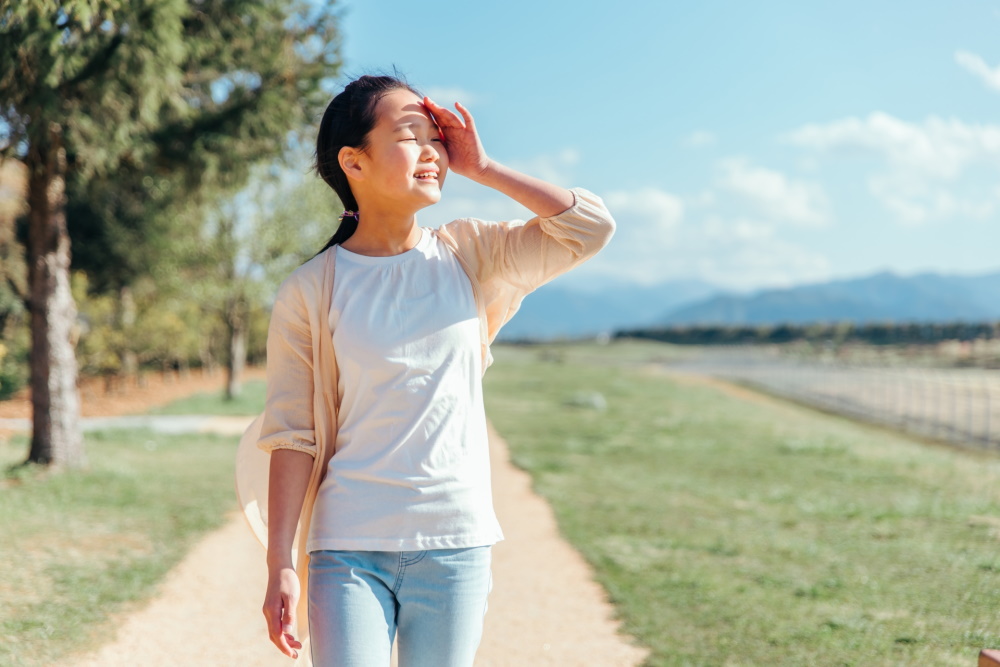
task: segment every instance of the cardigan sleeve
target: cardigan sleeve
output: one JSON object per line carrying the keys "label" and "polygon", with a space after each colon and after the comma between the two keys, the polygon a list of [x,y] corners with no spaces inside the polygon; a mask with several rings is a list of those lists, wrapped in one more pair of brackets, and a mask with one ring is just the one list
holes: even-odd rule
{"label": "cardigan sleeve", "polygon": [[290,449],[316,455],[315,425],[313,411],[313,369],[312,340],[308,313],[297,277],[294,273],[279,288],[272,311],[267,337],[266,398],[260,436],[256,444],[260,449],[270,452],[276,449]]}
{"label": "cardigan sleeve", "polygon": [[[468,218],[458,219],[442,226],[437,232],[462,259],[481,292],[483,310],[486,320],[486,345],[493,341],[501,328],[517,311],[524,296],[545,283],[581,264],[594,255],[610,241],[615,229],[615,221],[599,196],[581,188],[573,188],[574,202],[570,208],[555,216],[535,217],[528,221],[489,222]],[[491,357],[487,354],[487,367]]]}
{"label": "cardigan sleeve", "polygon": [[526,222],[499,223],[502,232],[494,245],[493,268],[496,276],[525,293],[530,292],[582,263],[594,255],[609,242],[615,230],[615,221],[599,196],[581,188],[573,188],[574,203],[568,210],[553,216],[534,218]]}

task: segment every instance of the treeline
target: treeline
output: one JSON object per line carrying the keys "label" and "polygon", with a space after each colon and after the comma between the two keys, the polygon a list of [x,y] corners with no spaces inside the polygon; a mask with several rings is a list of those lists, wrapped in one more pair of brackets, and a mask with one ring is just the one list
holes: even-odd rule
{"label": "treeline", "polygon": [[680,345],[726,345],[781,344],[796,342],[806,342],[814,344],[839,344],[858,343],[878,346],[895,345],[931,345],[949,341],[970,342],[980,340],[1000,340],[1000,322],[967,323],[963,322],[941,323],[874,323],[856,324],[849,322],[799,325],[787,324],[747,326],[722,326],[654,327],[616,331],[614,338],[634,338],[660,341]]}

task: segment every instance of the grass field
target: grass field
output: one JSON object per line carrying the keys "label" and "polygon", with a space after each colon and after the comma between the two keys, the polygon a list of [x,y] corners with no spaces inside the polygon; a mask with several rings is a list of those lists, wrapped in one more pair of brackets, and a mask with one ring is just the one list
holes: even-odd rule
{"label": "grass field", "polygon": [[[235,439],[204,435],[167,436],[144,431],[111,431],[86,435],[90,470],[53,475],[27,470],[0,480],[0,560],[5,565],[0,580],[0,665],[54,665],[67,651],[84,649],[107,639],[111,619],[152,594],[155,585],[182,556],[199,535],[221,524],[226,511],[235,509],[232,479]],[[20,436],[0,446],[0,470],[24,459],[27,449],[26,439]]]}
{"label": "grass field", "polygon": [[487,412],[511,446],[515,463],[531,472],[538,490],[551,501],[563,532],[587,558],[619,609],[626,630],[652,649],[651,665],[974,665],[979,648],[1000,646],[1000,458],[927,445],[904,437],[746,392],[741,397],[707,383],[669,378],[640,362],[670,354],[668,346],[615,344],[557,348],[496,348],[496,363],[487,374]]}

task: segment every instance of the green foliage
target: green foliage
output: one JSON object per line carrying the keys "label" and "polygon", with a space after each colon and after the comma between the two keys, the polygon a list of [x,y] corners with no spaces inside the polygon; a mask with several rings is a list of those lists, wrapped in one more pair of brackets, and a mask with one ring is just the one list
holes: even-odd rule
{"label": "green foliage", "polygon": [[25,322],[18,325],[8,324],[5,334],[0,342],[0,400],[6,400],[27,384],[29,378],[28,359],[30,344],[30,336]]}
{"label": "green foliage", "polygon": [[77,350],[77,357],[82,374],[91,376],[114,375],[122,372],[122,361],[127,353],[134,354],[140,365],[158,368],[175,365],[196,366],[222,353],[219,344],[223,336],[215,319],[183,294],[161,287],[149,278],[139,280],[128,296],[135,310],[132,324],[124,324],[121,317],[122,301],[121,294],[93,294],[89,292],[87,276],[79,272],[73,275],[74,296],[82,325]]}
{"label": "green foliage", "polygon": [[129,339],[126,332],[119,330],[115,325],[116,304],[114,298],[109,295],[88,296],[87,289],[88,283],[86,274],[78,272],[73,275],[72,280],[73,295],[78,311],[78,319],[82,324],[76,352],[81,374],[93,376],[115,374],[121,370],[121,358],[126,349]]}
{"label": "green foliage", "polygon": [[124,154],[116,167],[100,174],[77,174],[67,183],[75,268],[89,273],[93,290],[104,291],[118,289],[149,273],[191,235],[202,219],[213,216],[219,200],[244,187],[255,164],[281,157],[289,133],[297,133],[313,121],[327,100],[321,84],[337,73],[339,39],[331,3],[310,3],[269,0],[244,0],[240,2],[193,2],[183,22],[185,54],[178,67],[182,77],[172,99],[161,106],[157,127],[135,138],[137,148]]}
{"label": "green foliage", "polygon": [[16,222],[25,211],[26,207],[23,196],[26,180],[24,165],[12,160],[0,161],[0,229],[0,400],[7,398],[24,386],[28,378],[27,357],[30,337],[28,331],[28,314],[24,306],[24,296],[27,292],[27,274],[23,248],[16,238]]}
{"label": "green foliage", "polygon": [[136,137],[158,126],[161,107],[175,99],[181,80],[180,63],[184,60],[183,17],[189,10],[184,0],[70,0],[16,3],[0,13],[0,100],[0,115],[10,128],[6,155],[21,151],[20,141],[45,143],[50,121],[63,125],[75,168],[89,174],[114,168],[123,154],[137,148]]}
{"label": "green foliage", "polygon": [[260,165],[253,171],[247,187],[230,197],[219,201],[212,210],[206,209],[203,226],[173,246],[169,261],[161,263],[155,278],[197,304],[206,319],[205,324],[219,330],[220,348],[231,331],[240,328],[249,332],[249,357],[263,358],[270,302],[280,282],[301,263],[316,253],[332,232],[329,221],[335,220],[335,199],[330,188],[316,178],[296,179],[276,165]]}
{"label": "green foliage", "polygon": [[[560,362],[533,349],[496,348],[497,364],[486,374],[487,413],[510,444],[515,463],[531,472],[537,489],[553,504],[562,532],[588,559],[624,619],[625,629],[653,650],[648,665],[719,665],[732,663],[760,665],[924,665],[973,664],[979,647],[1000,645],[996,544],[1000,515],[1000,458],[935,447],[739,390],[721,391],[713,384],[675,380],[640,364],[633,345],[614,344],[600,348],[565,347]],[[569,399],[583,391],[600,393],[608,403],[605,410],[582,408]]]}
{"label": "green foliage", "polygon": [[[26,156],[30,145],[47,146],[49,124],[60,124],[67,153],[67,215],[76,281],[75,292],[83,322],[78,352],[83,374],[119,373],[127,357],[145,364],[208,363],[227,354],[227,334],[236,321],[251,328],[250,354],[262,357],[268,302],[278,274],[320,242],[315,223],[333,220],[330,203],[312,208],[295,220],[281,219],[274,206],[303,210],[301,197],[288,199],[289,183],[282,184],[272,202],[255,207],[238,201],[272,188],[262,176],[287,160],[286,145],[309,144],[310,127],[329,98],[324,89],[340,66],[338,16],[333,3],[298,0],[79,0],[22,3],[0,9],[0,101],[0,155]],[[12,282],[0,274],[0,332],[14,295],[7,286],[23,280],[24,263],[0,262],[0,267],[17,274]],[[0,224],[0,259],[20,248],[10,235],[11,226]],[[303,155],[293,156],[301,168]]]}

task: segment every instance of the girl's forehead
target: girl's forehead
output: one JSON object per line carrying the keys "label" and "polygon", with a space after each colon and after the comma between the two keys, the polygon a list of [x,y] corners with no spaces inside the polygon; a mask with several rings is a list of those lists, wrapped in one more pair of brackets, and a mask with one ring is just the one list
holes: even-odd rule
{"label": "girl's forehead", "polygon": [[393,128],[406,124],[416,123],[421,124],[427,123],[434,124],[429,112],[423,104],[421,98],[408,90],[400,89],[388,93],[379,101],[378,108],[379,124],[389,125]]}

